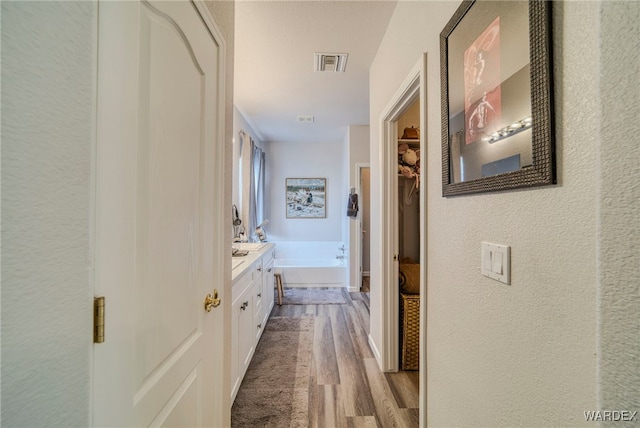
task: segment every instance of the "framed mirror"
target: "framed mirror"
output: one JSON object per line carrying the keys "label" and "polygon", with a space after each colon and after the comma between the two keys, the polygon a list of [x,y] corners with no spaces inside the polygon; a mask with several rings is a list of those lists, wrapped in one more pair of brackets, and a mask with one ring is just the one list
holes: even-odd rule
{"label": "framed mirror", "polygon": [[526,1],[493,1],[474,0],[463,2],[440,34],[441,59],[442,163],[443,196],[514,189],[556,183],[553,107],[551,34],[551,2],[534,0]]}

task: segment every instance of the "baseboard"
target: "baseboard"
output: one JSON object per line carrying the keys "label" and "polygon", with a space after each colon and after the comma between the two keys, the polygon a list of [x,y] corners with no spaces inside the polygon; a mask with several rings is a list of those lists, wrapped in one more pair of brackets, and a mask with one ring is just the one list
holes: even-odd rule
{"label": "baseboard", "polygon": [[377,347],[376,346],[370,334],[368,337],[368,342],[371,350],[378,364],[378,367],[382,367],[382,363],[381,354]]}

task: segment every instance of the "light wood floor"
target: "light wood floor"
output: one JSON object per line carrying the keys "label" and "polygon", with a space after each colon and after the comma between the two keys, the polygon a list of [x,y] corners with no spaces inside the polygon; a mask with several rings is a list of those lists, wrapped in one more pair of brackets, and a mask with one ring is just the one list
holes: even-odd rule
{"label": "light wood floor", "polygon": [[418,399],[419,381],[417,371],[401,371],[397,373],[381,373],[368,345],[369,319],[369,293],[357,292],[353,293],[343,290],[347,303],[343,305],[276,305],[270,316],[300,317],[315,316],[315,325],[309,397],[309,427],[417,427],[419,423]]}

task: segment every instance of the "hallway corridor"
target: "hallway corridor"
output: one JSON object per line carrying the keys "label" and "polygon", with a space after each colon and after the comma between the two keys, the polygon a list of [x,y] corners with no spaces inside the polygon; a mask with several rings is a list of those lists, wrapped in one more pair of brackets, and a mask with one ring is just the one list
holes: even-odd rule
{"label": "hallway corridor", "polygon": [[[346,304],[306,305],[276,305],[271,313],[270,320],[260,342],[232,410],[232,427],[265,426],[280,426],[284,423],[298,427],[417,427],[419,419],[418,400],[418,372],[402,371],[395,373],[381,373],[368,344],[369,320],[369,293],[351,292],[342,289]],[[307,325],[308,342],[300,347],[280,341],[270,341],[270,332],[277,335],[278,323]],[[295,392],[287,392],[285,376],[291,377],[292,372],[301,372],[309,378],[295,380]],[[274,369],[271,374],[263,361],[269,353],[282,353],[274,361]],[[287,407],[296,415],[288,420],[281,415]],[[301,358],[309,361],[300,365]],[[272,393],[263,393],[268,388]],[[278,398],[288,403],[277,402]],[[255,387],[257,381],[261,386]]]}

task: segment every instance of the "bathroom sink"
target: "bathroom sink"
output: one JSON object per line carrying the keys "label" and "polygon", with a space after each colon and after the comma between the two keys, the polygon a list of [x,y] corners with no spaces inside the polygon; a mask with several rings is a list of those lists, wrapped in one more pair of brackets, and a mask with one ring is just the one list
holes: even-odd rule
{"label": "bathroom sink", "polygon": [[240,259],[232,259],[232,270],[234,269],[240,265],[245,261]]}
{"label": "bathroom sink", "polygon": [[243,251],[249,251],[254,252],[259,251],[267,244],[259,242],[258,242],[256,243],[235,243],[234,242],[233,247]]}

